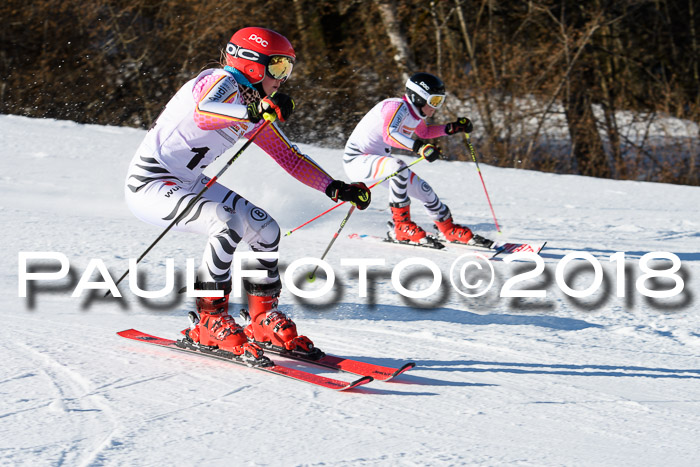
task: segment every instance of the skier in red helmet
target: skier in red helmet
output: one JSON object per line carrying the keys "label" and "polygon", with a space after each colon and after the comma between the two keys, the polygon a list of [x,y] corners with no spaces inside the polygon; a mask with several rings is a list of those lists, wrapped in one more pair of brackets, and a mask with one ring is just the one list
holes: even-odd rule
{"label": "skier in red helmet", "polygon": [[[226,64],[222,68],[208,69],[186,83],[168,103],[147,134],[133,158],[126,181],[125,196],[129,207],[140,220],[163,227],[168,225],[210,179],[201,172],[217,157],[233,146],[238,139],[249,137],[268,119],[287,120],[294,109],[294,99],[278,91],[291,74],[296,57],[293,47],[285,37],[272,30],[249,26],[236,32],[226,47]],[[222,184],[214,183],[173,229],[207,236],[208,240],[197,275],[195,290],[217,292],[196,299],[197,314],[191,313],[192,325],[185,333],[187,342],[193,347],[209,351],[221,351],[252,364],[265,364],[262,348],[267,347],[312,356],[321,354],[310,339],[297,333],[295,323],[277,309],[277,299],[282,287],[275,258],[260,258],[256,266],[262,277],[246,278],[243,283],[248,296],[250,323],[244,330],[228,313],[228,298],[232,288],[231,265],[234,252],[240,242],[246,242],[254,252],[277,252],[280,239],[280,227],[265,211]],[[362,210],[370,204],[370,192],[363,183],[349,184],[333,178],[289,141],[274,121],[259,131],[253,141],[291,175],[308,186],[324,193],[334,201],[349,201]],[[261,186],[265,185],[264,174],[259,174]]]}
{"label": "skier in red helmet", "polygon": [[[448,124],[433,125],[426,122],[443,104],[446,96],[444,83],[432,74],[420,72],[413,75],[407,80],[404,97],[400,98],[389,98],[378,103],[361,119],[346,143],[343,160],[346,175],[370,184],[405,167],[405,162],[391,155],[392,147],[412,151],[430,162],[437,160],[441,154],[439,147],[427,140],[460,132],[471,133],[473,126],[469,119],[462,117]],[[413,243],[428,243],[427,233],[411,219],[410,211],[411,197],[421,202],[435,225],[440,240],[486,247],[492,246],[493,242],[472,232],[468,227],[454,223],[450,210],[439,198],[430,185],[407,168],[389,180],[390,204],[394,229],[389,235],[395,241]]]}

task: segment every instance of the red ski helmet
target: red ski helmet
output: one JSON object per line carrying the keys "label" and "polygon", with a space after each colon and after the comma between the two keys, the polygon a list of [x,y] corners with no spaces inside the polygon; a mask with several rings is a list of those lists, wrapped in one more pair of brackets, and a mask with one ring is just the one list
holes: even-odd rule
{"label": "red ski helmet", "polygon": [[248,27],[239,30],[233,34],[226,48],[226,64],[238,70],[253,84],[261,82],[266,74],[276,79],[287,79],[291,73],[296,56],[291,43],[282,35],[272,30],[258,27]]}

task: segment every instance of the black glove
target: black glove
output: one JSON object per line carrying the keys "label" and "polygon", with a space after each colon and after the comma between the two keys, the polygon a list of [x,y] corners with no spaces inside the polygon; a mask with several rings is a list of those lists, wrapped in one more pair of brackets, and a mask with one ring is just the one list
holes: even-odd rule
{"label": "black glove", "polygon": [[446,124],[445,129],[446,134],[451,135],[455,133],[460,132],[470,133],[473,131],[473,127],[472,123],[468,118],[464,117],[460,117],[457,121]]}
{"label": "black glove", "polygon": [[371,199],[371,193],[368,187],[364,183],[359,182],[348,184],[339,180],[333,180],[328,186],[325,191],[326,195],[334,201],[337,202],[338,200],[347,201],[351,203],[361,210],[365,209],[370,205]]}
{"label": "black glove", "polygon": [[439,147],[430,143],[427,143],[419,139],[415,141],[413,147],[413,151],[419,155],[425,158],[428,162],[432,162],[443,156]]}
{"label": "black glove", "polygon": [[289,117],[295,108],[295,104],[292,98],[286,94],[278,93],[273,93],[272,95],[267,96],[257,103],[251,103],[247,105],[248,115],[248,119],[253,123],[259,122],[264,116],[263,114],[267,113],[272,115],[276,118],[283,122]]}

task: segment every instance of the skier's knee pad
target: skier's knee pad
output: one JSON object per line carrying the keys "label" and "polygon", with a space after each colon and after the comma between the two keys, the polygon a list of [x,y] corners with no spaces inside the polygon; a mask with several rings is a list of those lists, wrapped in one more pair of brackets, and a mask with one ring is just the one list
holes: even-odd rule
{"label": "skier's knee pad", "polygon": [[236,215],[229,207],[223,204],[218,204],[216,207],[217,218],[219,222],[219,226],[212,226],[211,230],[218,233],[225,231],[229,233],[231,236],[237,238],[232,238],[234,244],[238,244],[245,230],[245,224],[244,219],[242,219],[240,215]]}
{"label": "skier's knee pad", "polygon": [[258,207],[254,207],[248,211],[245,220],[247,224],[245,238],[246,242],[252,245],[257,245],[259,248],[270,251],[276,249],[280,239],[280,229],[277,223],[267,212]]}

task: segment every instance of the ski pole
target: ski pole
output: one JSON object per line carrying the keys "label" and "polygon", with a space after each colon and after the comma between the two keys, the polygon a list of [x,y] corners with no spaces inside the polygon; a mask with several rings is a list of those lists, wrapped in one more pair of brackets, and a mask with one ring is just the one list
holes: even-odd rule
{"label": "ski pole", "polygon": [[[335,209],[346,203],[348,201],[343,201],[335,205],[329,209],[316,216],[293,229],[287,232],[284,236],[288,236],[297,230],[305,226]],[[384,178],[381,180],[376,182],[369,187],[370,190],[376,186],[393,177],[397,175],[401,172],[416,164],[425,158],[421,157],[416,160]]]}
{"label": "ski pole", "polygon": [[[344,218],[341,223],[339,228],[332,238],[330,242],[326,248],[320,259],[323,260],[334,243],[350,217],[356,208],[356,205],[353,204]],[[319,265],[317,265],[310,274],[308,278],[309,283],[315,281],[315,274],[319,267]]]}
{"label": "ski pole", "polygon": [[[275,117],[266,113],[264,116],[265,121],[251,136],[236,154],[229,159],[229,160],[214,177],[211,178],[197,195],[187,204],[185,208],[165,229],[137,259],[135,264],[138,264],[147,254],[173,227],[179,223],[192,208],[201,198],[204,194],[223,174],[238,158],[250,145],[261,131],[270,123],[275,120]],[[114,284],[117,285],[129,274],[130,270],[128,268]],[[106,298],[110,293],[109,291],[105,295]]]}
{"label": "ski pole", "polygon": [[497,231],[500,235],[501,231],[488,193],[486,187],[476,156],[476,153],[473,146],[470,141],[470,137],[469,133],[465,133],[465,137],[466,143],[470,151],[472,158],[476,165],[477,171],[481,180],[482,185],[484,189],[489,206],[492,214]]}

